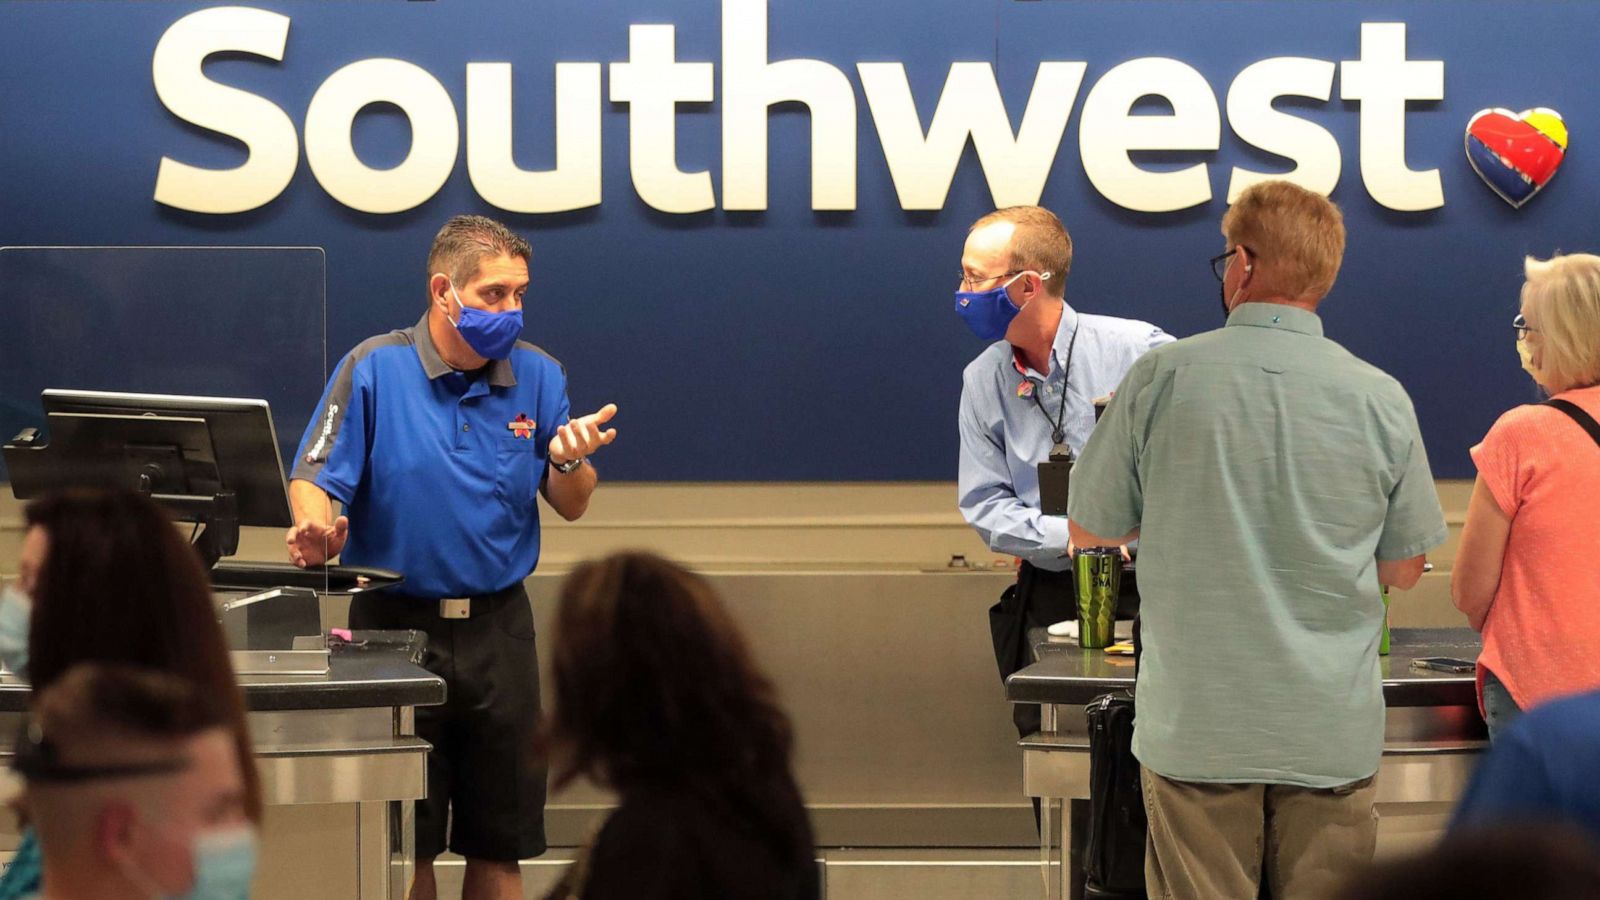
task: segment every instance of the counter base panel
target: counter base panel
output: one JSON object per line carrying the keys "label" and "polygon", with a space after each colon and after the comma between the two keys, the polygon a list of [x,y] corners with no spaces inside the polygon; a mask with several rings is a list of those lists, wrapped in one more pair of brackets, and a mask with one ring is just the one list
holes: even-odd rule
{"label": "counter base panel", "polygon": [[[1476,710],[1469,707],[1391,708],[1387,712],[1385,744],[1377,775],[1377,806],[1380,817],[1379,855],[1424,847],[1442,832],[1451,810],[1465,790],[1479,757],[1487,746]],[[1024,794],[1041,800],[1040,877],[1046,898],[1082,898],[1090,771],[1089,745],[1081,707],[1046,706],[1042,717],[1045,727],[1058,730],[1033,734],[1022,740]]]}

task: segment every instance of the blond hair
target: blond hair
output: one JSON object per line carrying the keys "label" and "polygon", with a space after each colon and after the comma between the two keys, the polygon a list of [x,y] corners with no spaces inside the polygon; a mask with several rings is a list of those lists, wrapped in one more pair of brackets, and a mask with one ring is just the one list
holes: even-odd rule
{"label": "blond hair", "polygon": [[1064,295],[1066,277],[1070,269],[1073,252],[1072,241],[1060,219],[1053,212],[1038,206],[1014,206],[996,210],[978,219],[969,229],[969,234],[985,226],[999,222],[1009,222],[1015,226],[1009,245],[1011,260],[1008,268],[1034,271],[1047,276],[1044,280],[1045,291],[1056,298]]}
{"label": "blond hair", "polygon": [[1340,268],[1345,245],[1345,229],[1339,208],[1323,196],[1282,179],[1255,184],[1243,192],[1223,217],[1222,231],[1230,247],[1245,246],[1255,258],[1252,294],[1318,301],[1331,290]]}
{"label": "blond hair", "polygon": [[1525,257],[1525,284],[1522,290],[1522,301],[1534,315],[1540,337],[1539,373],[1551,393],[1600,383],[1600,256],[1589,254],[1558,254],[1547,260]]}

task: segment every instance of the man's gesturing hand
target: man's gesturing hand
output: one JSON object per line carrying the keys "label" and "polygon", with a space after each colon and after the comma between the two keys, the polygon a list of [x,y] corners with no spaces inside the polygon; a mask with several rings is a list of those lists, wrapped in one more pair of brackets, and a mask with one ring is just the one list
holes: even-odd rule
{"label": "man's gesturing hand", "polygon": [[328,559],[339,554],[347,541],[349,522],[348,517],[341,515],[330,525],[312,521],[303,521],[288,530],[285,539],[291,561],[302,568],[324,564]]}
{"label": "man's gesturing hand", "polygon": [[618,407],[614,404],[607,404],[595,413],[574,419],[559,427],[548,448],[548,457],[551,463],[558,465],[590,455],[599,448],[612,442],[616,437],[616,428],[606,429],[602,431],[600,427],[608,422],[615,416]]}

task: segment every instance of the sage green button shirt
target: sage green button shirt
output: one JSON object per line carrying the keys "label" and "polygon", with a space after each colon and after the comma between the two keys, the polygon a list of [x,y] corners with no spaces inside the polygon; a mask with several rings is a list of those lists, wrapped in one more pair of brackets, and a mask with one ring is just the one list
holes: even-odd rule
{"label": "sage green button shirt", "polygon": [[1275,783],[1327,788],[1372,776],[1379,765],[1384,721],[1378,650],[1383,614],[1375,561],[1412,558],[1445,541],[1446,527],[1410,400],[1396,380],[1322,336],[1321,319],[1313,313],[1279,304],[1247,303],[1235,309],[1224,328],[1156,348],[1134,363],[1073,470],[1069,518],[1096,535],[1119,536],[1141,527],[1138,562],[1143,650],[1138,678],[1134,753],[1145,766],[1168,778],[1193,781]]}

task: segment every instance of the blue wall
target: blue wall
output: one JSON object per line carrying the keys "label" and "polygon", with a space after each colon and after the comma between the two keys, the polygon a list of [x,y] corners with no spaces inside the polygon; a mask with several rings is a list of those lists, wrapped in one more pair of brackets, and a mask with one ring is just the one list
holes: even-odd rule
{"label": "blue wall", "polygon": [[[470,210],[500,217],[530,237],[535,248],[528,335],[568,365],[575,408],[618,402],[621,438],[600,463],[608,478],[680,480],[947,479],[956,471],[954,416],[963,364],[982,349],[949,309],[965,226],[993,204],[970,145],[941,212],[901,210],[854,67],[857,61],[904,61],[925,125],[952,61],[994,61],[1014,124],[1020,118],[1039,60],[1084,60],[1089,68],[1041,202],[1063,214],[1078,247],[1068,298],[1079,309],[1148,319],[1182,336],[1217,325],[1216,287],[1205,261],[1222,247],[1218,229],[1230,166],[1285,167],[1284,161],[1242,144],[1224,125],[1221,150],[1150,162],[1211,161],[1212,203],[1173,214],[1134,214],[1099,197],[1078,163],[1078,109],[1107,69],[1132,57],[1169,56],[1197,67],[1221,99],[1240,68],[1274,55],[1356,60],[1362,22],[1408,22],[1408,58],[1445,61],[1445,100],[1412,104],[1406,126],[1411,167],[1442,169],[1446,206],[1426,213],[1394,213],[1375,204],[1360,182],[1357,103],[1331,101],[1278,103],[1335,134],[1345,162],[1336,192],[1351,231],[1344,273],[1324,309],[1329,335],[1400,378],[1413,395],[1438,475],[1470,476],[1469,448],[1504,408],[1534,398],[1511,344],[1523,253],[1600,249],[1597,172],[1587,144],[1600,107],[1589,66],[1600,5],[1557,2],[1285,2],[1060,0],[772,0],[770,58],[815,57],[838,65],[856,87],[859,126],[857,210],[846,213],[810,210],[809,123],[803,109],[779,106],[772,114],[769,209],[670,216],[645,207],[630,186],[627,106],[604,103],[604,203],[586,211],[544,216],[500,214],[475,195],[462,156],[448,184],[424,206],[387,217],[350,211],[322,191],[302,159],[292,185],[273,203],[249,213],[216,217],[163,208],[150,198],[161,156],[218,168],[240,164],[244,147],[184,123],[161,106],[150,81],[151,50],[173,21],[210,3],[45,1],[0,4],[0,245],[75,244],[315,245],[327,249],[327,336],[335,357],[366,335],[411,324],[423,308],[423,257],[432,234],[447,215]],[[236,55],[210,61],[207,75],[272,99],[300,125],[311,94],[333,70],[363,57],[394,57],[417,63],[443,82],[464,115],[466,62],[514,62],[518,162],[529,169],[553,165],[553,62],[626,60],[629,23],[675,23],[678,59],[720,63],[720,5],[710,0],[438,0],[434,2],[277,2],[253,4],[293,17],[282,63]],[[1549,188],[1519,212],[1481,185],[1464,160],[1461,135],[1472,111],[1489,106],[1558,108],[1573,132],[1572,154]],[[679,107],[677,156],[682,170],[710,169],[720,191],[720,111],[716,102]],[[393,166],[405,155],[410,127],[395,109],[370,108],[357,122],[354,145],[369,166]],[[202,286],[179,291],[173,302],[223,307],[249,322],[260,306]],[[0,284],[0,309],[73,301]],[[3,329],[0,354],[40,353]],[[314,395],[280,419],[304,422]],[[270,386],[270,370],[246,375]]]}

